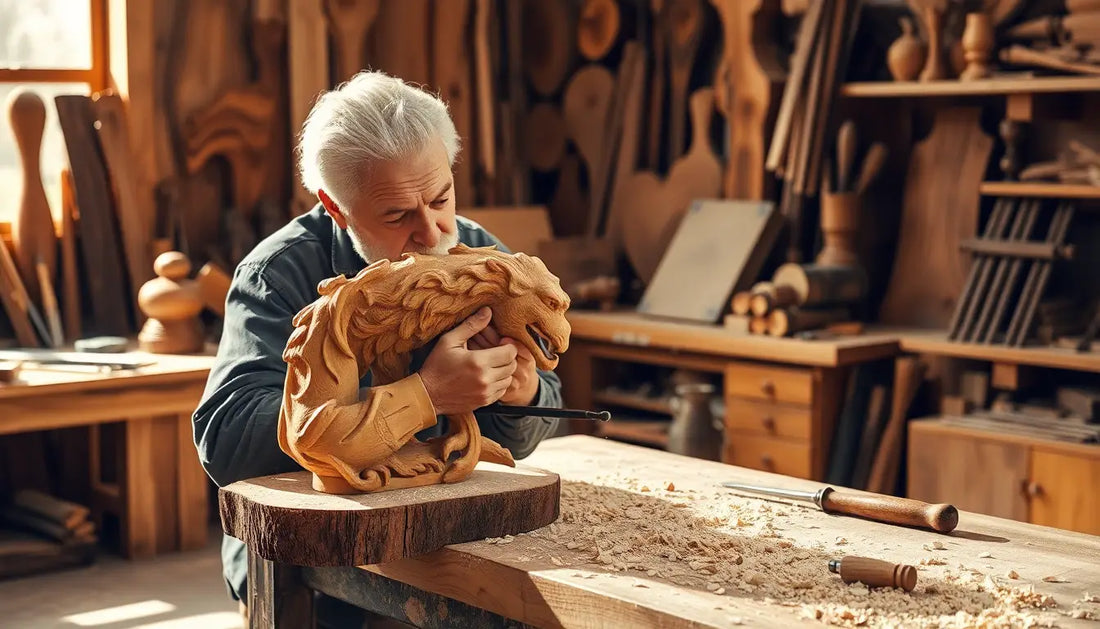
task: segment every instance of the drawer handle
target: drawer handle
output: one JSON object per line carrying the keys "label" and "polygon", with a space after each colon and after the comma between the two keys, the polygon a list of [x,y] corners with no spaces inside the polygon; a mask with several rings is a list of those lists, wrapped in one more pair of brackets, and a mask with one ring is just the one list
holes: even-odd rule
{"label": "drawer handle", "polygon": [[1041,485],[1035,482],[1026,483],[1026,492],[1028,496],[1033,498],[1041,496],[1043,492]]}
{"label": "drawer handle", "polygon": [[774,418],[770,416],[764,416],[761,421],[764,429],[769,432],[774,433],[776,426]]}
{"label": "drawer handle", "polygon": [[763,380],[760,386],[762,393],[768,396],[774,396],[775,392],[775,387],[774,382],[769,379]]}
{"label": "drawer handle", "polygon": [[774,470],[774,462],[772,457],[767,454],[761,455],[761,463],[765,470]]}

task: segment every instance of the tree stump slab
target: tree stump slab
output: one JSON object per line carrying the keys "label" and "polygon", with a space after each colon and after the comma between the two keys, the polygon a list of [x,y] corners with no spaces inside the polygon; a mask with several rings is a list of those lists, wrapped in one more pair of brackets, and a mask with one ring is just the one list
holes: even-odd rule
{"label": "tree stump slab", "polygon": [[301,566],[355,566],[382,563],[432,552],[448,545],[527,532],[552,523],[560,516],[560,480],[558,474],[523,466],[511,467],[481,462],[470,476],[458,483],[433,485],[358,495],[332,495],[312,489],[312,474],[306,471],[260,477],[234,483],[219,490],[220,516],[224,532],[244,542],[253,552],[270,561]]}

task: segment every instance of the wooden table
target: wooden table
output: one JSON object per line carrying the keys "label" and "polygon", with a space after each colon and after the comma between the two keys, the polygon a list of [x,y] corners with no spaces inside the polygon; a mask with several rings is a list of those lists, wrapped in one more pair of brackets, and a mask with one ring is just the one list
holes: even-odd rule
{"label": "wooden table", "polygon": [[[623,369],[667,369],[713,376],[719,381],[725,406],[725,426],[721,460],[726,463],[809,479],[824,479],[836,424],[843,405],[850,367],[899,354],[897,335],[870,330],[858,336],[813,340],[741,334],[718,326],[657,319],[632,312],[594,312],[577,310],[568,314],[572,330],[569,350],[563,354],[557,372],[562,377],[565,405],[575,408],[610,409],[619,421],[596,425],[591,422],[574,422],[573,431],[665,448],[669,421],[652,421],[655,416],[672,414],[667,400],[631,394],[615,376]],[[640,420],[630,421],[633,412]]]}
{"label": "wooden table", "polygon": [[[120,521],[122,555],[132,558],[148,557],[162,551],[199,549],[207,543],[209,482],[200,464],[193,442],[191,416],[200,399],[214,358],[208,354],[188,356],[146,354],[132,351],[125,356],[145,358],[155,363],[131,370],[102,373],[51,368],[23,367],[20,382],[0,386],[0,435],[82,426],[90,426],[92,509],[99,527],[104,513],[116,514]],[[99,425],[117,422],[124,422],[120,461],[99,461]],[[101,475],[104,464],[118,464],[118,483],[104,482]]]}
{"label": "wooden table", "polygon": [[[250,595],[253,626],[311,626],[311,589],[419,626],[664,627],[792,626],[821,619],[867,616],[870,627],[883,620],[883,608],[890,600],[909,607],[906,626],[950,624],[959,608],[949,597],[969,597],[964,625],[1009,593],[1040,598],[1057,607],[1028,612],[1064,627],[1092,625],[1067,614],[1100,614],[1100,602],[1084,602],[1085,592],[1100,593],[1100,538],[965,512],[951,535],[826,514],[811,506],[745,496],[716,486],[722,480],[810,489],[817,483],[577,435],[547,440],[522,464],[556,472],[562,479],[561,517],[556,523],[510,540],[487,540],[449,546],[419,557],[360,567],[295,568],[274,564],[253,554],[250,564]],[[913,593],[845,586],[826,568],[828,559],[856,555],[918,565],[919,581]],[[717,549],[709,564],[690,555],[706,547]],[[846,608],[838,605],[845,592],[863,597]],[[680,552],[675,558],[657,559],[655,548]],[[998,589],[996,594],[976,590],[987,578]],[[663,522],[677,532],[655,532]]]}

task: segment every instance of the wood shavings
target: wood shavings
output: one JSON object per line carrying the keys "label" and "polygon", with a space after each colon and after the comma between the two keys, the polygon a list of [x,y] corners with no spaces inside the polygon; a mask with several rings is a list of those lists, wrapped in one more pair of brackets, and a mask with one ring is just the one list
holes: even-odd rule
{"label": "wood shavings", "polygon": [[[859,547],[854,540],[827,534],[800,543],[785,536],[784,527],[804,531],[816,516],[798,509],[784,514],[759,500],[733,494],[702,494],[697,501],[689,490],[662,491],[667,485],[619,477],[594,485],[562,478],[560,516],[553,530],[541,529],[542,536],[529,539],[545,551],[545,560],[557,555],[572,568],[583,567],[607,578],[631,578],[626,588],[643,581],[651,588],[658,582],[676,586],[673,595],[689,590],[771,603],[777,609],[791,606],[796,614],[837,626],[903,627],[987,627],[996,629],[1048,625],[1061,619],[1069,609],[1056,610],[1053,598],[1018,582],[961,566],[957,570],[932,554],[920,563],[925,567],[915,592],[845,583],[826,568],[829,560],[838,556],[839,547]],[[946,551],[943,541],[926,544],[927,550]],[[639,491],[654,485],[659,491]]]}
{"label": "wood shavings", "polygon": [[988,552],[983,552],[978,555],[979,558],[992,558],[992,554]]}
{"label": "wood shavings", "polygon": [[1019,574],[1014,570],[1010,570],[1007,574],[1007,578],[1017,580],[1015,579],[1019,579]]}
{"label": "wood shavings", "polygon": [[1049,583],[1068,583],[1068,580],[1060,576],[1045,576],[1042,580]]}
{"label": "wood shavings", "polygon": [[675,487],[674,483],[670,482],[669,482],[666,488],[666,490],[670,492],[675,491]]}

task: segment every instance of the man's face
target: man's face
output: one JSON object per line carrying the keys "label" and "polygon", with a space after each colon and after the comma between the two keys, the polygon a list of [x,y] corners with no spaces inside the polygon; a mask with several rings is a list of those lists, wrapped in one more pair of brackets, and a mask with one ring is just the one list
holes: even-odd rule
{"label": "man's face", "polygon": [[377,164],[372,168],[354,205],[349,208],[340,207],[336,213],[325,204],[330,213],[341,227],[346,228],[357,251],[368,263],[382,259],[396,260],[405,252],[443,255],[458,242],[452,172],[442,142],[435,142],[427,149],[402,161]]}

